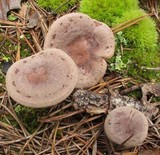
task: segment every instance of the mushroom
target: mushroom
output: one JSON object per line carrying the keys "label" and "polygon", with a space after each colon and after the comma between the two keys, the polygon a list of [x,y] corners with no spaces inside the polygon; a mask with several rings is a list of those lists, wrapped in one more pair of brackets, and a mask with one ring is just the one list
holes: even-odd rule
{"label": "mushroom", "polygon": [[30,107],[34,107],[38,108],[51,106],[56,104],[62,101],[68,97],[74,89],[77,82],[78,77],[78,73],[77,68],[73,60],[64,52],[55,48],[50,49],[46,49],[43,51],[24,59],[22,59],[14,63],[9,69],[6,76],[6,85],[9,95],[17,102],[23,105]]}
{"label": "mushroom", "polygon": [[44,45],[44,49],[47,48],[57,48],[61,49],[67,53],[74,61],[76,64],[78,68],[78,81],[76,87],[79,88],[87,88],[92,86],[98,83],[103,77],[105,73],[107,68],[107,64],[105,60],[103,59],[108,59],[112,57],[114,53],[115,44],[114,37],[113,33],[109,27],[103,23],[97,21],[84,14],[80,13],[71,13],[66,15],[65,15],[55,21],[51,26],[45,39]]}
{"label": "mushroom", "polygon": [[115,143],[123,146],[127,148],[128,148],[140,145],[146,138],[148,133],[148,122],[144,114],[137,110],[129,107],[118,107],[120,108],[116,108],[109,113],[105,121],[104,126],[104,130],[106,134],[106,135],[111,141]]}

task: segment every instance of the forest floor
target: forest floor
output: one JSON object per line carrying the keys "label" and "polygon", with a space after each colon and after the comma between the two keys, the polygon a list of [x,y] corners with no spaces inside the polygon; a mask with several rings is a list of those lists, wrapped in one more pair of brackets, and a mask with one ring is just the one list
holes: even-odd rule
{"label": "forest floor", "polygon": [[[16,103],[10,98],[7,92],[5,84],[5,75],[10,65],[14,62],[43,50],[42,49],[45,37],[51,24],[59,17],[67,12],[57,15],[48,12],[40,7],[33,1],[26,1],[21,7],[20,11],[11,11],[10,20],[0,20],[0,65],[1,69],[0,74],[0,154],[3,155],[50,155],[91,155],[108,155],[143,155],[147,154],[156,155],[160,155],[160,84],[152,84],[145,80],[140,81],[130,77],[124,77],[115,72],[108,72],[99,84],[87,90],[89,92],[94,94],[113,95],[115,91],[119,96],[126,95],[131,98],[133,97],[137,100],[141,101],[142,106],[146,108],[150,114],[148,118],[149,126],[149,130],[147,138],[142,145],[132,148],[126,149],[121,146],[116,145],[106,138],[103,128],[105,118],[107,114],[116,105],[108,104],[105,113],[93,115],[87,112],[85,108],[81,108],[75,109],[73,106],[75,99],[73,95],[76,91],[72,94],[64,101],[56,106],[40,109],[27,108]],[[154,17],[157,21],[157,30],[160,35],[160,18],[156,12],[158,7],[150,0],[151,3],[141,3],[152,12],[154,11]],[[78,5],[70,9],[67,13],[76,11]]]}

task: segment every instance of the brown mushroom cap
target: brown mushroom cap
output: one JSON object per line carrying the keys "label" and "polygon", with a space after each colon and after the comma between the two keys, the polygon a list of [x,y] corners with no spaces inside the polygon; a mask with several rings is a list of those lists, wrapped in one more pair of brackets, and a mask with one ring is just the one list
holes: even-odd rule
{"label": "brown mushroom cap", "polygon": [[110,58],[113,56],[115,47],[114,36],[110,28],[106,25],[93,19],[86,15],[81,13],[72,13],[65,15],[54,22],[50,28],[45,40],[44,46],[44,50],[46,48],[51,48],[53,47],[61,49],[67,53],[68,55],[72,57],[78,67],[78,82],[76,86],[78,88],[86,88],[92,86],[96,84],[101,80],[104,75],[106,71],[107,66],[106,61],[102,58]]}
{"label": "brown mushroom cap", "polygon": [[77,82],[78,76],[77,67],[72,59],[64,52],[58,49],[47,49],[34,55],[24,59],[18,61],[11,66],[8,71],[6,77],[6,85],[9,95],[17,102],[23,105],[31,107],[36,107],[38,108],[51,106],[56,104],[62,101],[68,97],[74,89]]}
{"label": "brown mushroom cap", "polygon": [[120,145],[123,144],[123,146],[127,148],[137,146],[143,142],[146,138],[148,133],[148,122],[145,116],[139,111],[135,109],[128,107],[120,107],[111,111],[108,115],[105,121],[104,128],[106,134],[109,139],[113,142]]}

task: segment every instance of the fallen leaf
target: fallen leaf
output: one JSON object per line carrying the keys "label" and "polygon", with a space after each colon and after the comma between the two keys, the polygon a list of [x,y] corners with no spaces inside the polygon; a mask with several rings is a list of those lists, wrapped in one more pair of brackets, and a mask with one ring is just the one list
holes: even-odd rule
{"label": "fallen leaf", "polygon": [[0,0],[0,19],[7,20],[7,12],[14,9],[18,9],[22,6],[20,4],[21,0]]}

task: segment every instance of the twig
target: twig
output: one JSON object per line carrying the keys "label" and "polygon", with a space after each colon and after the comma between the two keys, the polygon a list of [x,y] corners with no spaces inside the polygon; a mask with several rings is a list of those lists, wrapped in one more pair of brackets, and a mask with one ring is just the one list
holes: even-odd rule
{"label": "twig", "polygon": [[44,118],[39,120],[39,122],[50,122],[59,120],[64,119],[68,117],[70,117],[77,114],[81,113],[85,111],[84,109],[79,109],[81,110],[78,110],[74,112],[70,112],[70,113],[57,116],[44,119]]}
{"label": "twig", "polygon": [[145,19],[146,17],[154,15],[155,14],[151,13],[137,18],[136,18],[126,21],[125,22],[113,27],[112,29],[114,33],[116,33],[123,30],[124,29],[129,27],[135,24],[136,24],[141,21]]}
{"label": "twig", "polygon": [[18,26],[17,29],[21,35],[23,35],[25,40],[31,49],[32,49],[33,53],[37,53],[32,46],[29,41],[24,34]]}
{"label": "twig", "polygon": [[26,25],[18,22],[13,22],[2,20],[0,18],[0,24],[8,25],[17,26],[22,26],[22,27]]}
{"label": "twig", "polygon": [[134,85],[130,87],[120,91],[120,94],[123,95],[133,92],[133,91],[138,90],[140,89],[140,85]]}
{"label": "twig", "polygon": [[141,69],[149,70],[160,71],[160,67],[154,68],[146,67],[142,66]]}

